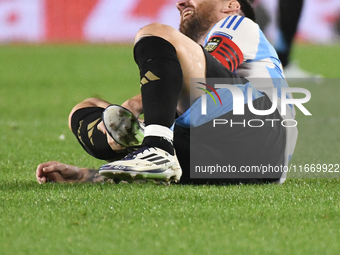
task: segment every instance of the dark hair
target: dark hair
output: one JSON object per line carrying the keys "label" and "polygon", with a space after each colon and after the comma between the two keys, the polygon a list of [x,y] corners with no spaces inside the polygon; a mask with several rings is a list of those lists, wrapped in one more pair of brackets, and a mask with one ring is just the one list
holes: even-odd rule
{"label": "dark hair", "polygon": [[250,0],[236,0],[240,3],[241,7],[242,8],[240,8],[244,15],[246,17],[254,21],[255,21],[256,17],[255,19],[255,13],[253,8],[250,2],[248,1]]}

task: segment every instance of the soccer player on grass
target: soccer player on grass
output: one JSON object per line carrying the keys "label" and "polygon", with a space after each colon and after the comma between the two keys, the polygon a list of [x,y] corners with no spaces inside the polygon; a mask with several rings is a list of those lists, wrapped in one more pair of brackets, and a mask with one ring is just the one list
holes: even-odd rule
{"label": "soccer player on grass", "polygon": [[[190,78],[228,78],[246,94],[245,88],[253,88],[252,103],[257,110],[267,110],[272,106],[271,91],[273,87],[286,87],[281,64],[274,49],[266,39],[256,23],[253,10],[248,0],[187,0],[176,3],[181,15],[180,32],[166,25],[152,24],[141,29],[135,37],[134,56],[140,71],[141,94],[126,101],[121,105],[128,109],[136,116],[144,112],[145,126],[144,139],[141,146],[129,154],[126,149],[115,143],[105,129],[101,120],[102,113],[109,103],[99,99],[88,99],[75,106],[70,114],[69,125],[83,147],[92,156],[112,162],[102,166],[99,171],[105,174],[111,173],[120,179],[130,179],[137,175],[145,179],[154,179],[160,176],[166,181],[173,180],[183,182],[206,183],[207,180],[190,179],[190,153],[202,159],[223,159],[235,166],[267,164],[273,166],[286,165],[293,152],[297,136],[297,128],[288,129],[277,123],[259,128],[237,127],[228,129],[222,135],[211,133],[206,140],[196,139],[190,148],[190,128],[202,129],[216,117],[226,118],[232,116],[232,108],[228,107],[232,101],[232,93],[227,89],[220,89],[221,103],[228,106],[211,113],[207,121],[193,127],[190,122],[201,121],[196,106],[201,104],[202,90],[190,91]],[[37,180],[41,183],[48,181],[91,181],[104,179],[96,171],[55,162],[47,162],[39,165],[36,172]],[[275,183],[285,176],[281,173],[265,175],[250,179],[244,176],[229,176],[222,180],[209,180],[209,182],[229,183],[270,181]],[[294,119],[295,112],[292,106],[287,105],[287,116],[281,116],[277,109],[270,116],[272,120]],[[217,140],[225,145],[221,154],[212,152],[209,140]],[[267,78],[269,83],[265,86],[249,83],[247,79]],[[248,119],[255,118],[264,120],[267,116],[256,116],[247,110],[243,118]],[[191,105],[190,96],[197,100]]]}

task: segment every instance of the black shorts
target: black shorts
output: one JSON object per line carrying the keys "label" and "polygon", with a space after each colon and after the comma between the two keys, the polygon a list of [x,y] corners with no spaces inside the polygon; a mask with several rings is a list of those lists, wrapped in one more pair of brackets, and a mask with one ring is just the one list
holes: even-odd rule
{"label": "black shorts", "polygon": [[[208,183],[221,184],[277,182],[281,177],[283,172],[253,175],[250,178],[244,175],[231,175],[224,179],[198,179],[190,178],[190,169],[193,157],[197,158],[196,162],[205,163],[209,162],[213,165],[220,161],[227,161],[231,165],[236,167],[256,165],[260,164],[273,166],[284,165],[284,161],[286,138],[286,130],[282,125],[276,124],[275,127],[268,126],[261,128],[245,128],[240,126],[223,130],[223,135],[219,132],[215,132],[211,129],[212,125],[210,121],[201,126],[191,129],[184,128],[175,124],[174,135],[174,146],[180,163],[183,170],[183,174],[181,178],[181,183],[190,183],[201,184]],[[206,78],[230,78],[234,79],[234,84],[247,84],[247,79],[238,76],[227,69],[209,53],[203,48],[206,59]],[[229,119],[233,118],[235,122],[241,122],[245,120],[264,118],[277,119],[282,121],[282,117],[277,110],[269,116],[256,116],[249,112],[248,107],[245,107],[245,116],[236,116],[236,119],[230,112],[218,118]],[[255,108],[261,110],[269,109],[273,104],[266,94],[253,102]],[[215,146],[217,143],[225,145],[221,153],[218,153]]]}
{"label": "black shorts", "polygon": [[[234,123],[245,123],[245,125],[239,124],[232,127],[225,125],[220,125],[213,128],[212,120],[198,127],[188,129],[175,124],[174,135],[174,146],[183,171],[181,179],[181,183],[205,184],[207,183],[214,184],[265,183],[276,182],[282,177],[285,160],[286,128],[281,125],[282,118],[277,110],[272,114],[268,116],[261,116],[253,115],[245,106],[245,114],[241,116],[236,116],[228,113],[219,117],[221,119],[230,121],[232,119]],[[281,169],[276,172],[229,173],[223,174],[224,178],[194,178],[189,175],[195,171],[195,166],[230,166],[237,170],[242,170],[242,167],[254,167],[265,166],[278,167]],[[265,96],[254,102],[254,108],[264,110],[270,108],[272,104],[269,97]],[[264,124],[266,118],[278,120],[273,127],[271,122],[267,122],[265,126],[259,128],[247,126],[248,121],[253,119],[262,120]]]}

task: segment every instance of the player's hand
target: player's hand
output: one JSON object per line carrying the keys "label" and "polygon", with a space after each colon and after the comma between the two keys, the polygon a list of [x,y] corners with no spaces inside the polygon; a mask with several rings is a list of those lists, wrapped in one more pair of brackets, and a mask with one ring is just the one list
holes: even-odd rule
{"label": "player's hand", "polygon": [[107,131],[104,125],[103,121],[102,121],[97,125],[97,129],[101,131],[101,132],[107,136],[107,141],[108,143],[112,149],[112,150],[117,151],[121,151],[125,149],[126,148],[122,146],[116,142],[115,141],[107,132]]}
{"label": "player's hand", "polygon": [[46,162],[39,165],[38,166],[36,172],[36,176],[37,180],[40,184],[48,182],[76,182],[80,180],[81,180],[83,174],[82,173],[81,169],[75,166],[65,164],[55,161],[49,161],[51,162]]}

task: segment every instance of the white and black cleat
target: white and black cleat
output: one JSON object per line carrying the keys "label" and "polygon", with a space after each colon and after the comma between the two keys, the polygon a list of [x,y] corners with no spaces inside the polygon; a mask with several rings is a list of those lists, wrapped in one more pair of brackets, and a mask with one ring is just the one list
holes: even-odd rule
{"label": "white and black cleat", "polygon": [[154,181],[158,183],[163,183],[178,182],[182,174],[182,171],[176,156],[173,156],[161,149],[153,147],[142,146],[137,150],[129,154],[121,160],[106,164],[100,167],[99,172],[100,174],[117,182],[123,180],[129,182],[144,180]]}

